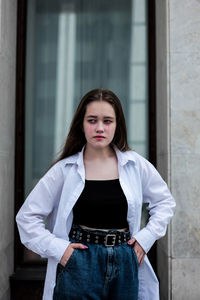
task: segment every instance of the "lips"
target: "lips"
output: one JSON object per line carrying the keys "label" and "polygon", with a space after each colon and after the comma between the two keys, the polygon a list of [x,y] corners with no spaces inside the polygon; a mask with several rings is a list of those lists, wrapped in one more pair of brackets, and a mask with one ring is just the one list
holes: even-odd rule
{"label": "lips", "polygon": [[103,139],[106,137],[102,136],[99,135],[94,137],[96,139],[100,139],[98,140]]}

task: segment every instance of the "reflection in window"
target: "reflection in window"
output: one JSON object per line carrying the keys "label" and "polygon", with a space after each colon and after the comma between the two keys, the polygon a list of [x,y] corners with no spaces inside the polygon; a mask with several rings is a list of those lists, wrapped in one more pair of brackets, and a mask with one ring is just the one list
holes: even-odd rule
{"label": "reflection in window", "polygon": [[62,147],[66,137],[73,114],[80,99],[88,90],[98,87],[108,88],[114,91],[119,97],[122,103],[127,123],[129,143],[131,147],[143,155],[148,156],[147,119],[148,100],[147,79],[147,55],[146,34],[147,30],[146,19],[146,0],[128,0],[124,1],[118,0],[111,1],[103,0],[28,0],[26,78],[25,168],[25,195],[29,192],[48,167],[58,152]]}

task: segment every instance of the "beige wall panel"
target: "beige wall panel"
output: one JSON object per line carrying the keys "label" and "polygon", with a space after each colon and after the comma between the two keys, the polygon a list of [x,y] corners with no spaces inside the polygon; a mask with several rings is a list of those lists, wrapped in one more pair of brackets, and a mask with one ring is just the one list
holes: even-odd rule
{"label": "beige wall panel", "polygon": [[9,300],[9,276],[13,273],[14,243],[14,154],[15,140],[14,136],[15,130],[15,94],[16,52],[16,24],[17,6],[16,8],[17,1],[5,0],[0,0],[0,237],[1,235],[0,244],[0,259],[1,263],[0,282],[0,300]]}

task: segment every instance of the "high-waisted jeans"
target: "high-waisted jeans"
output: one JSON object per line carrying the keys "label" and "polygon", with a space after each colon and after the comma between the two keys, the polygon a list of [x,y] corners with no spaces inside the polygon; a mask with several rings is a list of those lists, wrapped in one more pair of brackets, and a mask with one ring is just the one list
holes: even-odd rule
{"label": "high-waisted jeans", "polygon": [[[89,243],[83,243],[89,247],[85,250],[75,249],[64,267],[59,263],[57,267],[56,284],[54,291],[53,300],[134,300],[138,300],[138,260],[133,248],[126,243],[124,243],[118,246],[113,246],[106,247],[102,245],[98,245]],[[72,244],[76,242],[76,240],[71,239]]]}

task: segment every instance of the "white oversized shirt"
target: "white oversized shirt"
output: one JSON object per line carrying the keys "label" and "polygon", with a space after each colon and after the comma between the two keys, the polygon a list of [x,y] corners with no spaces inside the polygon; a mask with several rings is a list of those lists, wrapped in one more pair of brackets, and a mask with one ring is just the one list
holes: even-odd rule
{"label": "white oversized shirt", "polygon": [[[27,198],[17,215],[16,219],[22,243],[28,248],[42,256],[48,258],[47,270],[44,289],[43,300],[51,300],[55,283],[57,265],[70,242],[68,236],[73,220],[73,207],[84,188],[85,182],[85,172],[83,160],[83,151],[66,158],[58,162],[43,176]],[[115,147],[118,163],[119,180],[122,188],[127,200],[128,208],[127,219],[131,236],[135,238],[145,251],[147,253],[156,240],[165,235],[168,223],[173,214],[175,206],[175,202],[166,184],[152,164],[134,151],[121,152]],[[159,300],[159,288],[158,281],[146,255],[143,262],[139,269],[139,300]],[[144,228],[140,229],[142,206],[143,203],[148,203],[149,219],[147,224]]]}

